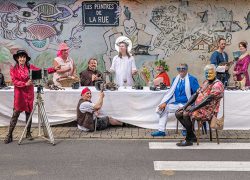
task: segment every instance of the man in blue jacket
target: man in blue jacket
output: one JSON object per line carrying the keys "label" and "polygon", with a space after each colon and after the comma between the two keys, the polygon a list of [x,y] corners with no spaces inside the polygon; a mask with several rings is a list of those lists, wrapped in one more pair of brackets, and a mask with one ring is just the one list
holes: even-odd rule
{"label": "man in blue jacket", "polygon": [[186,64],[180,64],[180,66],[176,68],[179,74],[173,79],[173,82],[171,86],[171,87],[160,103],[156,110],[156,112],[159,116],[159,122],[158,131],[152,132],[151,135],[154,136],[166,136],[166,132],[165,131],[169,113],[175,113],[176,110],[184,106],[187,102],[190,97],[196,92],[199,87],[199,85],[197,80],[198,79],[193,76],[189,74],[188,73],[188,65]]}
{"label": "man in blue jacket", "polygon": [[217,75],[217,79],[219,79],[226,87],[228,84],[228,80],[229,82],[230,75],[228,71],[230,67],[228,61],[228,55],[225,51],[226,44],[226,40],[224,38],[220,38],[218,41],[218,49],[212,53],[210,60],[211,64],[214,64],[216,67]]}

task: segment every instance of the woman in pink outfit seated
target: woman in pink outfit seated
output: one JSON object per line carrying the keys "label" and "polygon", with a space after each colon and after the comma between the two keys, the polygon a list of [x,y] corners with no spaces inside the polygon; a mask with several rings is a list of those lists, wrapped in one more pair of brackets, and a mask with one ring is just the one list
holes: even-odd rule
{"label": "woman in pink outfit seated", "polygon": [[233,74],[235,78],[235,80],[240,81],[245,77],[246,78],[246,82],[245,86],[250,86],[249,75],[248,71],[248,67],[250,62],[250,56],[248,52],[247,51],[247,42],[243,41],[239,43],[239,48],[241,52],[241,55],[238,60],[234,68]]}

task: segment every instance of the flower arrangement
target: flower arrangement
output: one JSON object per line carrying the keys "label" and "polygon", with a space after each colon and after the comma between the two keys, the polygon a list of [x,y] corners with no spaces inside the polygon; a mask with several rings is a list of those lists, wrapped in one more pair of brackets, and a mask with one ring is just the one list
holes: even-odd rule
{"label": "flower arrangement", "polygon": [[149,82],[151,78],[150,71],[146,66],[143,66],[141,73],[143,78],[147,84]]}

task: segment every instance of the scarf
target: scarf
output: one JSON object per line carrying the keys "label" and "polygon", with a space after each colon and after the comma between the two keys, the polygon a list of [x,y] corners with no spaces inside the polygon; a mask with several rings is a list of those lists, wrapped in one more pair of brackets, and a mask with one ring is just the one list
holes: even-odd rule
{"label": "scarf", "polygon": [[[160,105],[168,101],[170,102],[168,103],[174,102],[175,100],[175,98],[174,93],[178,83],[180,79],[180,75],[177,75],[177,76],[174,81],[171,87],[167,93],[163,98],[161,101],[162,102],[158,105]],[[190,85],[189,76],[188,74],[184,77],[185,81],[185,92],[188,100],[191,96],[191,92]],[[156,112],[161,114],[163,112],[159,112],[158,106],[156,109]]]}

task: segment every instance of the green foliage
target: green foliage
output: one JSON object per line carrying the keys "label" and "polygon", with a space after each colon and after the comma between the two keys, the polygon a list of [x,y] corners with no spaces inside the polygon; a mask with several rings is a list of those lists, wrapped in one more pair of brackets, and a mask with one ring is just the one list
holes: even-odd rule
{"label": "green foliage", "polygon": [[40,54],[36,57],[36,59],[32,61],[33,64],[41,68],[44,68],[53,66],[53,61],[55,57],[55,54],[50,52],[44,52]]}
{"label": "green foliage", "polygon": [[155,60],[155,65],[158,66],[163,66],[166,72],[167,71],[168,73],[169,69],[169,66],[167,65],[165,61],[161,60],[157,60],[156,62]]}
{"label": "green foliage", "polygon": [[77,72],[78,74],[83,71],[88,67],[88,64],[87,59],[82,59],[84,60],[80,60],[80,63],[78,60],[78,63],[76,63]]}
{"label": "green foliage", "polygon": [[0,46],[0,63],[3,62],[9,61],[13,59],[13,58],[9,50],[6,48],[2,46]]}

